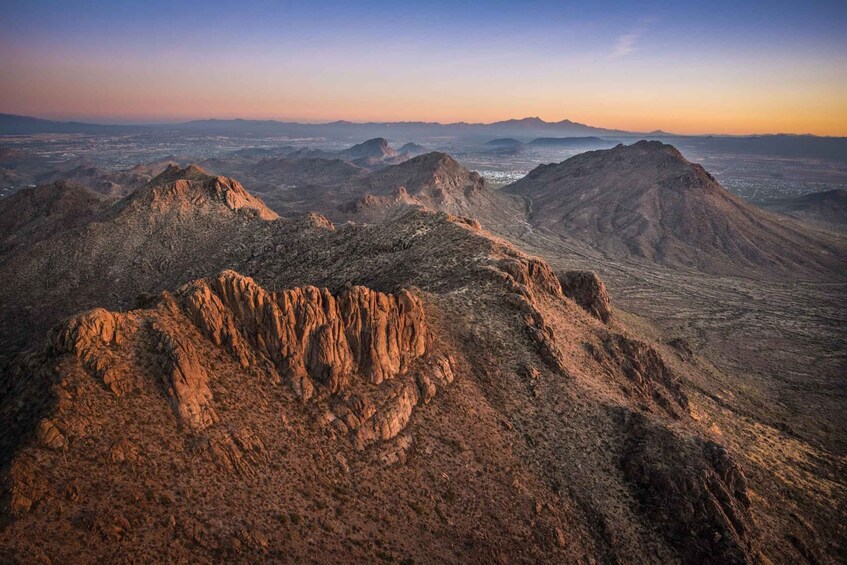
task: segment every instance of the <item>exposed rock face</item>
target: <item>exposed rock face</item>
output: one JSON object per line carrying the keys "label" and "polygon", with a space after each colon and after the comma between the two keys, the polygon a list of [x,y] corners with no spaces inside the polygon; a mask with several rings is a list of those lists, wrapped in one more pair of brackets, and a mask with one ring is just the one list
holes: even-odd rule
{"label": "exposed rock face", "polygon": [[562,293],[561,285],[558,279],[545,262],[536,259],[512,257],[499,260],[497,267],[504,274],[511,291],[523,296],[531,301],[535,301],[537,292],[545,293],[555,297],[560,297]]}
{"label": "exposed rock face", "polygon": [[428,334],[421,301],[405,290],[393,297],[362,287],[354,287],[335,297],[328,290],[311,287],[268,293],[249,278],[228,271],[213,279],[191,284],[178,292],[191,318],[216,345],[225,346],[243,367],[269,360],[280,374],[292,382],[298,395],[308,400],[318,383],[334,394],[347,386],[352,375],[358,374],[375,385],[407,371],[413,361],[426,353]]}
{"label": "exposed rock face", "polygon": [[629,436],[625,453],[621,459],[621,468],[634,494],[643,506],[644,512],[657,522],[663,535],[678,550],[684,562],[748,563],[754,536],[754,523],[749,509],[750,505],[744,473],[725,448],[710,441],[683,437],[668,429],[652,425],[641,415],[634,413],[623,413],[621,418]]}
{"label": "exposed rock face", "polygon": [[492,269],[506,284],[511,293],[510,300],[521,312],[527,333],[535,344],[541,357],[552,370],[564,376],[568,374],[563,354],[556,342],[553,328],[546,322],[538,301],[543,295],[559,299],[562,295],[559,281],[546,263],[535,259],[513,258],[504,258],[498,262],[496,269]]}
{"label": "exposed rock face", "polygon": [[195,348],[190,341],[180,338],[154,322],[151,328],[157,338],[156,345],[159,369],[165,390],[174,409],[182,421],[191,427],[202,429],[220,420],[212,404],[212,393],[208,386],[209,376],[201,361]]}
{"label": "exposed rock face", "polygon": [[57,354],[69,353],[77,357],[85,368],[97,377],[117,396],[121,396],[134,388],[132,377],[116,369],[117,362],[113,353],[114,347],[124,343],[125,334],[121,326],[128,320],[120,315],[98,308],[74,317],[57,328],[52,334],[51,344]]}
{"label": "exposed rock face", "polygon": [[37,438],[41,444],[50,449],[59,450],[64,449],[67,445],[67,441],[63,434],[57,426],[55,422],[50,419],[43,419],[39,424],[37,431]]}
{"label": "exposed rock face", "polygon": [[631,396],[638,398],[646,405],[655,405],[675,418],[688,413],[689,401],[682,389],[678,377],[665,363],[657,351],[646,343],[618,334],[609,334],[603,343],[603,351],[590,347],[590,352],[599,363],[608,368],[611,374],[622,372],[625,379],[624,390]]}
{"label": "exposed rock face", "polygon": [[[449,360],[441,358],[428,363],[417,363],[426,356],[432,339],[421,300],[405,289],[392,296],[361,287],[352,287],[334,296],[326,288],[305,287],[270,293],[249,278],[228,270],[218,276],[189,283],[172,295],[165,293],[153,309],[115,315],[100,308],[70,319],[57,329],[52,340],[52,350],[59,354],[71,353],[115,394],[121,396],[138,385],[134,380],[139,368],[128,365],[120,350],[126,343],[147,344],[166,395],[181,422],[199,431],[221,420],[214,406],[211,382],[214,378],[192,334],[196,330],[230,355],[239,366],[273,382],[286,381],[301,400],[340,394],[365,387],[361,393],[371,395],[378,408],[370,410],[359,409],[355,418],[347,417],[343,431],[352,433],[357,446],[392,438],[406,426],[416,405],[428,403],[439,386],[454,380]],[[43,442],[61,447],[61,440],[46,423]],[[369,388],[400,377],[404,378],[377,394]]]}
{"label": "exposed rock face", "polygon": [[594,273],[590,271],[568,271],[559,275],[563,293],[574,301],[593,316],[605,323],[610,321],[612,314],[611,301],[603,281]]}

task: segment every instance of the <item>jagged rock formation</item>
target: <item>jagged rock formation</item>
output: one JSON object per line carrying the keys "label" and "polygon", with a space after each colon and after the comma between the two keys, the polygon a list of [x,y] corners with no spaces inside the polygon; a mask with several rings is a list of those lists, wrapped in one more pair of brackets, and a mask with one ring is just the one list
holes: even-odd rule
{"label": "jagged rock formation", "polygon": [[[50,350],[58,355],[69,354],[79,359],[81,365],[119,397],[138,387],[138,375],[146,370],[123,360],[126,345],[132,341],[145,343],[168,398],[181,422],[194,429],[203,429],[220,421],[209,388],[210,375],[191,332],[180,328],[186,316],[207,339],[230,354],[239,366],[274,382],[286,381],[301,400],[340,394],[355,388],[357,379],[373,386],[406,375],[426,354],[431,341],[421,301],[406,290],[394,296],[355,286],[335,296],[326,289],[307,287],[271,293],[240,274],[228,270],[216,277],[187,284],[172,295],[166,292],[150,312],[138,311],[123,315],[97,309],[65,321],[54,333]],[[453,381],[449,360],[442,359],[404,381],[391,401],[386,401],[382,410],[359,411],[358,420],[344,407],[346,431],[354,431],[358,445],[394,438],[405,426],[416,404],[429,402],[439,386]]]}
{"label": "jagged rock formation", "polygon": [[784,219],[773,216],[730,194],[700,165],[687,161],[676,148],[656,141],[640,141],[636,144],[581,154],[560,163],[539,166],[522,179],[506,187],[506,191],[523,197],[531,203],[530,224],[563,236],[577,239],[599,248],[612,257],[654,261],[672,267],[694,268],[717,274],[747,274],[750,270],[767,271],[774,269],[806,274],[836,272],[845,262],[844,250],[836,242]]}
{"label": "jagged rock formation", "polygon": [[594,273],[589,271],[568,271],[561,274],[559,278],[563,293],[574,301],[592,315],[605,323],[610,321],[612,314],[611,301],[604,282]]}
{"label": "jagged rock formation", "polygon": [[318,384],[335,393],[349,386],[352,376],[358,374],[375,385],[407,371],[414,361],[426,352],[428,337],[421,302],[405,290],[396,296],[377,293],[363,287],[354,287],[335,297],[326,289],[308,287],[270,294],[253,282],[232,272],[226,272],[215,279],[191,285],[179,291],[191,318],[216,345],[227,347],[243,367],[272,364],[281,375],[292,382],[299,397],[309,400]]}

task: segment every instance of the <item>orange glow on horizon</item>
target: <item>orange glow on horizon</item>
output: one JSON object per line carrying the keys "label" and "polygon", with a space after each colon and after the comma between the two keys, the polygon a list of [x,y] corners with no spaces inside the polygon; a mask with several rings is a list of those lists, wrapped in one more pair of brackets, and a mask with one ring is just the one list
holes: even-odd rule
{"label": "orange glow on horizon", "polygon": [[789,82],[784,71],[764,71],[756,76],[728,75],[708,64],[670,83],[668,76],[674,69],[645,72],[620,84],[618,63],[588,60],[573,63],[582,74],[579,82],[549,73],[547,67],[527,70],[525,80],[507,83],[484,80],[485,74],[473,68],[451,69],[449,80],[439,78],[439,71],[422,65],[407,76],[388,76],[379,71],[346,72],[338,67],[317,76],[308,65],[279,68],[272,73],[244,66],[239,59],[217,61],[215,66],[186,64],[178,59],[161,66],[139,60],[118,64],[110,60],[89,60],[73,65],[58,57],[29,62],[25,60],[0,61],[0,75],[16,77],[0,87],[0,111],[53,119],[73,119],[106,123],[167,122],[213,118],[273,119],[304,122],[351,121],[385,121],[490,122],[536,115],[549,122],[566,119],[598,127],[644,132],[660,130],[682,134],[747,134],[786,133],[847,136],[847,78],[837,72],[824,78],[795,76]]}

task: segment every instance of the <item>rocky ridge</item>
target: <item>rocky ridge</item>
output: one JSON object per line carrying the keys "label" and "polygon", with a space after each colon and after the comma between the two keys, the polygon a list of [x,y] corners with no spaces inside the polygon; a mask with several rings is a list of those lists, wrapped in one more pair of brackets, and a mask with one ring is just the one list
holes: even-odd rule
{"label": "rocky ridge", "polygon": [[[155,381],[155,373],[162,375],[165,394],[182,424],[199,431],[220,421],[209,386],[212,370],[206,367],[192,334],[196,331],[230,355],[240,368],[275,383],[286,382],[301,401],[347,396],[349,402],[338,402],[329,422],[362,446],[377,440],[390,440],[404,428],[416,405],[428,403],[438,387],[454,380],[448,358],[425,359],[432,340],[420,300],[406,290],[392,296],[355,286],[335,296],[325,288],[305,287],[273,293],[266,291],[249,278],[227,270],[218,276],[190,283],[173,293],[164,293],[152,309],[123,314],[96,309],[66,321],[52,333],[52,351],[58,355],[70,354],[117,396],[124,396],[139,386],[139,377]],[[149,344],[151,363],[147,369],[126,363],[122,346],[133,341]],[[376,386],[393,380],[397,392],[377,407],[364,391],[350,401],[353,392],[369,385]],[[185,317],[195,325],[192,331],[183,330]]]}

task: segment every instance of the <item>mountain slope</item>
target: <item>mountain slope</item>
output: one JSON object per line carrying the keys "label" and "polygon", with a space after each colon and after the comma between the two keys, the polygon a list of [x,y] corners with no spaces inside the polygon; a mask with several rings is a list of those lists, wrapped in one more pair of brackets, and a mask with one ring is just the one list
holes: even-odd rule
{"label": "mountain slope", "polygon": [[64,181],[80,184],[106,196],[117,197],[125,196],[138,188],[148,183],[156,175],[150,170],[156,167],[140,165],[128,170],[118,171],[111,171],[85,163],[66,171],[57,171],[46,179],[46,183]]}
{"label": "mountain slope", "polygon": [[506,187],[506,191],[526,198],[531,205],[530,222],[537,227],[585,241],[616,257],[631,257],[658,262],[669,266],[695,268],[714,273],[742,274],[748,269],[789,271],[802,273],[835,272],[843,267],[845,256],[844,243],[832,242],[794,222],[762,211],[727,192],[699,165],[690,163],[672,146],[656,142],[641,141],[631,146],[621,145],[610,150],[588,152],[559,163],[539,166],[522,179]]}
{"label": "mountain slope", "polygon": [[[677,374],[652,347],[598,321],[562,294],[560,284],[546,265],[443,215],[413,212],[389,224],[333,230],[302,225],[263,237],[253,279],[229,270],[173,289],[126,313],[93,309],[57,324],[43,348],[19,360],[7,377],[0,414],[6,504],[13,520],[0,533],[0,545],[12,559],[40,554],[54,560],[109,560],[118,552],[131,559],[287,559],[319,554],[329,559],[504,559],[568,561],[598,557],[629,560],[719,557],[740,562],[759,550],[742,469],[693,418]],[[690,495],[704,503],[665,534],[665,520],[653,508],[677,515]],[[671,476],[663,476],[670,453]]]}
{"label": "mountain slope", "polygon": [[0,201],[0,255],[7,253],[12,249],[19,246],[30,245],[63,231],[85,225],[106,211],[113,201],[84,187],[74,183],[61,181],[30,189],[24,189]]}
{"label": "mountain slope", "polygon": [[[92,220],[0,257],[2,344],[16,354],[0,376],[0,555],[3,561],[235,561],[332,560],[584,562],[708,561],[745,562],[834,555],[839,550],[818,540],[836,540],[840,514],[809,495],[818,492],[805,481],[782,482],[769,465],[776,453],[759,444],[774,428],[756,421],[745,435],[722,430],[690,395],[688,382],[713,376],[707,361],[641,340],[610,307],[602,282],[588,273],[560,273],[472,224],[441,213],[406,209],[378,224],[334,226],[319,215],[280,220],[235,181],[191,167],[169,169],[136,194],[115,203]],[[780,470],[788,477],[807,477],[810,457]],[[441,177],[441,190],[462,192],[465,184]],[[842,484],[835,478],[822,482],[837,499]],[[419,171],[384,178],[432,179]]]}
{"label": "mountain slope", "polygon": [[[62,183],[24,192],[59,208],[58,212],[34,214],[15,228],[16,233],[41,233],[43,237],[15,246],[0,256],[0,273],[9,282],[0,289],[0,354],[9,354],[34,335],[42,334],[55,321],[80,309],[102,304],[111,308],[125,308],[132,305],[140,293],[154,293],[192,277],[219,271],[246,252],[244,236],[278,216],[231,179],[210,176],[197,167],[180,168],[172,166],[144,187],[104,208],[103,201],[79,189],[68,191]],[[0,200],[0,213],[4,218],[16,216],[19,199]],[[89,195],[85,200],[73,197],[73,207],[63,202],[75,194]]]}

